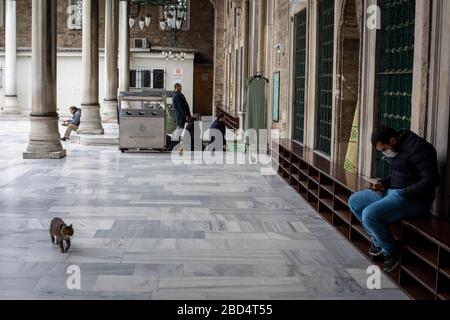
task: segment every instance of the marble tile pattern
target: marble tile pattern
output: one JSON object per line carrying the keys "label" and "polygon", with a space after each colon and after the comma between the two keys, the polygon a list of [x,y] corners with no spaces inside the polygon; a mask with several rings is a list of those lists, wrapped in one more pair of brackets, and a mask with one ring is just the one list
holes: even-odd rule
{"label": "marble tile pattern", "polygon": [[[68,156],[61,160],[22,160],[28,137],[29,124],[26,118],[0,118],[0,279],[0,299],[224,299],[228,300],[257,299],[408,299],[389,279],[382,278],[382,290],[368,290],[365,285],[366,269],[371,263],[328,225],[278,176],[262,176],[257,166],[243,165],[174,165],[166,154],[122,154],[113,146],[90,146],[65,142]],[[73,223],[75,231],[70,252],[64,255],[50,242],[48,230],[50,220],[56,216],[62,217],[68,224]],[[81,290],[68,290],[66,284],[69,265],[79,265],[81,272]]]}

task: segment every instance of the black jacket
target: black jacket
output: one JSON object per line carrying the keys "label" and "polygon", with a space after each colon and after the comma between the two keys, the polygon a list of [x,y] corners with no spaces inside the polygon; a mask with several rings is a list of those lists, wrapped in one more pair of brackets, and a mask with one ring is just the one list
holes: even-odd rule
{"label": "black jacket", "polygon": [[[200,122],[196,121],[192,118],[191,118],[188,123],[186,127],[186,131],[189,132],[191,144],[190,145],[190,151],[202,151],[202,142],[201,131]],[[195,141],[197,139],[199,145],[198,148],[201,148],[196,150]]]}
{"label": "black jacket", "polygon": [[[223,146],[227,145],[226,144],[226,127],[224,123],[217,120],[215,120],[211,126],[211,129],[214,129],[219,131],[220,132],[221,132],[223,140]],[[215,137],[210,132],[210,141],[212,144],[215,140]]]}
{"label": "black jacket", "polygon": [[381,180],[380,181],[386,189],[402,189],[406,199],[411,200],[416,200],[430,204],[434,201],[436,189],[440,183],[440,179],[437,160],[437,153],[434,147],[424,139],[412,132],[408,130],[402,132],[395,151],[398,152],[398,156],[392,159],[391,166],[391,176]]}
{"label": "black jacket", "polygon": [[187,121],[187,118],[191,116],[191,114],[189,106],[187,101],[185,97],[182,93],[177,92],[173,95],[172,99],[173,105],[175,111],[176,119],[177,126],[180,128],[184,128],[185,125]]}

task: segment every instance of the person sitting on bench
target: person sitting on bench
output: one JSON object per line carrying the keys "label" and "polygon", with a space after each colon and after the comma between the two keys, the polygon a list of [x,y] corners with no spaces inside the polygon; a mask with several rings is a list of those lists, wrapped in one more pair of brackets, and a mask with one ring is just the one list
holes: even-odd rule
{"label": "person sitting on bench", "polygon": [[355,193],[349,199],[349,207],[352,212],[362,224],[372,241],[369,255],[374,256],[385,255],[384,271],[389,272],[395,269],[399,262],[399,252],[398,244],[389,230],[389,224],[399,221],[404,218],[428,217],[431,213],[431,208],[435,198],[435,192],[440,182],[437,159],[437,153],[434,147],[424,139],[409,130],[398,132],[390,128],[382,126],[376,129],[372,135],[372,145],[390,161],[391,175],[378,181],[371,189]]}
{"label": "person sitting on bench", "polygon": [[[212,124],[210,128],[210,130],[215,130],[215,134],[220,133],[221,138],[222,142],[223,148],[222,150],[210,150],[213,151],[219,151],[217,152],[227,151],[226,132],[225,118],[225,114],[223,113],[219,113],[216,118],[216,119]],[[216,138],[213,133],[214,132],[210,131],[210,144],[214,143]]]}
{"label": "person sitting on bench", "polygon": [[71,135],[72,131],[77,131],[79,127],[81,118],[81,109],[78,108],[72,105],[69,109],[71,114],[72,114],[72,118],[71,120],[67,120],[63,122],[63,125],[68,127],[64,135],[65,136],[60,139],[63,141],[69,140]]}

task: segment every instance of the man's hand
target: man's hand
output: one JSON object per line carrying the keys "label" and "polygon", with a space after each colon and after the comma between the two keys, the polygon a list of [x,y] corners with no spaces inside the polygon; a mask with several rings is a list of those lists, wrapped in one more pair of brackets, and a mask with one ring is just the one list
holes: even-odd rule
{"label": "man's hand", "polygon": [[372,186],[373,191],[374,190],[379,191],[385,191],[385,188],[382,183],[378,182],[376,183]]}
{"label": "man's hand", "polygon": [[382,183],[378,182],[374,184],[371,189],[372,190],[375,192],[376,192],[381,195],[383,195],[385,192],[385,188]]}

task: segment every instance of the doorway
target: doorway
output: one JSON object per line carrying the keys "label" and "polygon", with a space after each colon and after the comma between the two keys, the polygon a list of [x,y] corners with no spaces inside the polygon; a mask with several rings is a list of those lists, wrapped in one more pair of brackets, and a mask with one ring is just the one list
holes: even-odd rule
{"label": "doorway", "polygon": [[362,26],[361,18],[362,16],[362,9],[361,0],[346,0],[344,4],[339,31],[338,56],[339,92],[337,131],[336,138],[337,147],[336,162],[348,171],[353,171],[356,169],[357,145],[358,141],[356,136],[358,121],[358,111],[357,107],[359,102],[360,50]]}
{"label": "doorway", "polygon": [[194,67],[194,88],[193,107],[194,113],[199,113],[203,116],[212,116],[213,112],[213,65],[207,64],[195,64]]}

